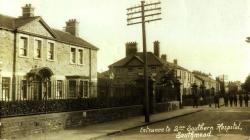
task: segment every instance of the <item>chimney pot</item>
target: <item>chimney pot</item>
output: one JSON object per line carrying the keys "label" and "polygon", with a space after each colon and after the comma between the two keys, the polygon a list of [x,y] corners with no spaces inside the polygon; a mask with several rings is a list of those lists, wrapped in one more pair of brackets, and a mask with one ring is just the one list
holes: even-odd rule
{"label": "chimney pot", "polygon": [[23,7],[22,8],[23,12],[22,10],[22,16],[23,18],[34,17],[34,9],[31,4],[27,4]]}
{"label": "chimney pot", "polygon": [[167,55],[166,54],[162,54],[161,56],[161,60],[164,62],[167,62]]}
{"label": "chimney pot", "polygon": [[131,56],[136,54],[137,52],[137,42],[127,42],[126,45],[126,56]]}
{"label": "chimney pot", "polygon": [[155,41],[154,44],[154,55],[158,57],[159,59],[160,55],[160,42],[159,41]]}
{"label": "chimney pot", "polygon": [[66,23],[65,31],[77,37],[79,37],[79,22],[75,19],[69,19]]}
{"label": "chimney pot", "polygon": [[174,59],[174,64],[177,65],[178,64],[178,60],[176,59]]}

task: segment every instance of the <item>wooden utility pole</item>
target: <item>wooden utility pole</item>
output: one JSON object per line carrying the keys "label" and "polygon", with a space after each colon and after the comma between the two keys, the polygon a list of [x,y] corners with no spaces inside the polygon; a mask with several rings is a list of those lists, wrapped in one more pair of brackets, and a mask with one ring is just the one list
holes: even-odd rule
{"label": "wooden utility pole", "polygon": [[128,15],[127,22],[128,22],[127,25],[142,24],[142,33],[143,47],[143,51],[144,69],[144,86],[145,100],[144,104],[145,114],[145,122],[150,122],[149,102],[148,83],[148,71],[147,56],[146,37],[146,29],[145,24],[146,22],[150,22],[158,20],[160,20],[162,19],[156,16],[162,15],[161,14],[161,8],[159,7],[161,3],[159,2],[145,4],[145,1],[141,1],[141,5],[139,6],[138,6],[127,8],[127,17]]}

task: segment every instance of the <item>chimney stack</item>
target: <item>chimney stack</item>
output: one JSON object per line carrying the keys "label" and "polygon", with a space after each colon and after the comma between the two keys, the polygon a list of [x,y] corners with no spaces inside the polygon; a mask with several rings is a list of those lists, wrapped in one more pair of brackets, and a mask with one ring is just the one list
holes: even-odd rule
{"label": "chimney stack", "polygon": [[160,55],[160,42],[159,41],[155,41],[154,44],[154,55],[158,57],[159,59]]}
{"label": "chimney stack", "polygon": [[70,20],[66,22],[66,26],[65,31],[77,37],[79,37],[79,22],[75,19],[70,19]]}
{"label": "chimney stack", "polygon": [[177,65],[178,65],[178,60],[176,59],[174,59],[174,64]]}
{"label": "chimney stack", "polygon": [[162,54],[161,56],[161,60],[164,62],[167,62],[167,55],[166,54]]}
{"label": "chimney stack", "polygon": [[27,4],[23,7],[22,8],[23,11],[22,12],[22,17],[25,18],[34,17],[34,9],[31,4]]}
{"label": "chimney stack", "polygon": [[137,52],[137,43],[135,42],[130,42],[126,43],[126,57],[129,56],[135,55]]}

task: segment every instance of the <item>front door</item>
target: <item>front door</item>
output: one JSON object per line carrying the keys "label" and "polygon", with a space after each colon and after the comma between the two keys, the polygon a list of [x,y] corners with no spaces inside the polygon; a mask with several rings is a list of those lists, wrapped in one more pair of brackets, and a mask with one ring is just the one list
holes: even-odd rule
{"label": "front door", "polygon": [[50,79],[44,79],[42,82],[42,94],[43,92],[42,96],[43,94],[43,99],[46,99],[51,98],[51,83]]}
{"label": "front door", "polygon": [[49,79],[39,79],[39,80],[37,79],[36,81],[32,81],[31,95],[33,95],[35,100],[41,100],[46,99],[51,97],[51,88],[50,83],[51,83]]}
{"label": "front door", "polygon": [[42,100],[42,82],[40,81],[33,81],[32,84],[33,89],[30,90],[33,92],[31,95],[34,95],[34,99],[37,100]]}

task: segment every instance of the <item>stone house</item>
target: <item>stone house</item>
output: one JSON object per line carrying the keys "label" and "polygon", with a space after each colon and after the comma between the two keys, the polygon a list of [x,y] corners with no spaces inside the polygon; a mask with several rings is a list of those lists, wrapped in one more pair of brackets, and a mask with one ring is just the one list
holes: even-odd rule
{"label": "stone house", "polygon": [[22,8],[22,16],[16,18],[3,15],[0,14],[0,48],[1,46],[0,55],[0,100],[31,100],[54,99],[79,98],[96,97],[97,68],[97,52],[98,48],[79,37],[79,23],[74,19],[67,21],[65,31],[58,30],[52,28],[39,16],[34,16],[34,9],[29,3]]}

